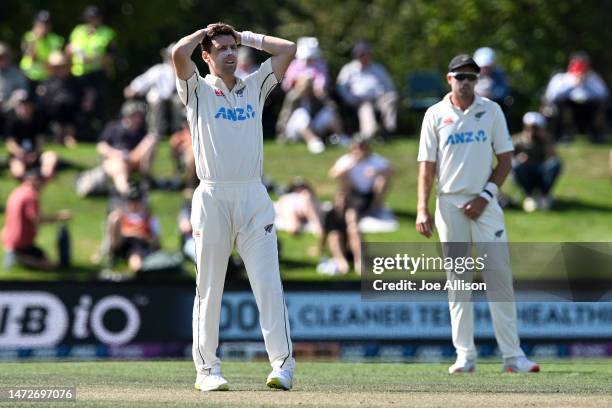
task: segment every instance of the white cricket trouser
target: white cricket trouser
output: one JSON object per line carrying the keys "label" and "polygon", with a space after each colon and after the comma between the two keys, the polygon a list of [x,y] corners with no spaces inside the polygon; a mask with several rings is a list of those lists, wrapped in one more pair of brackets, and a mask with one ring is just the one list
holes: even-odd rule
{"label": "white cricket trouser", "polygon": [[[435,222],[442,243],[475,243],[477,256],[487,253],[487,271],[482,274],[487,287],[487,295],[495,336],[502,354],[504,358],[523,356],[517,331],[517,320],[513,289],[511,264],[507,244],[507,237],[502,210],[496,199],[491,201],[477,220],[472,220],[465,216],[461,207],[475,197],[470,195],[440,195],[437,200]],[[452,339],[457,355],[458,360],[475,359],[477,354],[474,342],[474,315],[473,302],[454,298],[449,292],[449,305],[452,328]],[[493,286],[495,293],[489,292]],[[447,276],[456,276],[453,272]]]}
{"label": "white cricket trouser", "polygon": [[259,311],[261,328],[270,362],[273,368],[293,369],[295,362],[292,356],[289,322],[280,276],[276,233],[274,229],[274,208],[265,188],[260,180],[222,183],[202,181],[193,195],[191,220],[196,247],[196,293],[193,311],[193,357],[197,372],[204,374],[221,365],[217,354],[222,295],[229,258],[234,245],[244,262]]}

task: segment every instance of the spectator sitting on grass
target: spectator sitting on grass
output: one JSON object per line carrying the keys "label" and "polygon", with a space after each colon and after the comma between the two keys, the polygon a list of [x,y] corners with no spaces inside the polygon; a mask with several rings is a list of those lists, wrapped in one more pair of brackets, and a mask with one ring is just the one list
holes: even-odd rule
{"label": "spectator sitting on grass", "polygon": [[[516,182],[527,196],[523,202],[523,209],[527,212],[532,212],[538,209],[549,210],[552,204],[551,191],[561,171],[561,162],[556,152],[555,145],[548,135],[546,128],[546,120],[543,115],[537,112],[527,112],[523,118],[523,130],[520,134],[513,137],[514,148],[513,173]],[[537,201],[534,197],[535,193],[541,194]]]}
{"label": "spectator sitting on grass", "polygon": [[297,40],[297,47],[295,59],[290,64],[281,84],[283,91],[288,92],[295,88],[299,79],[305,75],[313,79],[313,84],[314,92],[318,94],[327,93],[328,89],[329,76],[326,62],[321,56],[318,39],[314,37],[302,37]]}
{"label": "spectator sitting on grass", "polygon": [[557,73],[551,79],[547,87],[544,98],[545,107],[543,111],[549,119],[552,119],[553,129],[556,140],[570,140],[572,136],[567,129],[573,124],[582,132],[590,134],[594,143],[604,142],[602,132],[605,108],[609,95],[608,88],[600,76],[591,68],[589,56],[584,52],[576,52],[571,57],[566,72]]}
{"label": "spectator sitting on grass", "polygon": [[140,97],[145,97],[148,105],[147,123],[149,131],[159,137],[167,135],[180,129],[182,121],[184,117],[184,110],[183,105],[180,100],[176,88],[176,78],[173,65],[171,59],[171,51],[174,44],[171,44],[160,51],[164,62],[152,66],[146,71],[132,80],[128,87],[124,88],[124,96],[129,99]]}
{"label": "spectator sitting on grass", "polygon": [[314,80],[311,76],[303,75],[297,79],[294,87],[287,93],[276,125],[278,141],[296,141],[302,139],[306,142],[309,153],[318,154],[326,150],[321,138],[331,133],[338,139],[349,140],[343,131],[341,121],[334,103],[327,95],[324,90],[316,91],[314,87]]}
{"label": "spectator sitting on grass", "polygon": [[[360,133],[369,140],[379,133],[386,141],[396,129],[398,96],[393,82],[386,69],[380,64],[372,61],[372,47],[366,42],[360,41],[355,44],[352,52],[353,60],[342,67],[337,79],[337,90],[344,103],[356,110],[359,120]],[[378,123],[377,114],[381,117],[381,124]]]}
{"label": "spectator sitting on grass", "polygon": [[47,180],[54,176],[59,156],[53,151],[42,151],[47,124],[43,115],[36,109],[32,95],[20,89],[13,97],[16,104],[14,111],[7,117],[5,125],[6,146],[10,156],[9,162],[11,174],[17,179],[21,179],[27,170],[40,167],[42,176]]}
{"label": "spectator sitting on grass", "polygon": [[361,244],[362,240],[358,225],[358,215],[356,209],[347,207],[347,198],[341,190],[336,195],[333,207],[324,214],[323,231],[319,243],[321,253],[327,245],[332,257],[332,259],[324,260],[317,266],[317,272],[328,275],[347,274],[350,268],[349,260],[353,261],[354,268],[357,273],[361,275]]}
{"label": "spectator sitting on grass", "polygon": [[129,176],[138,172],[148,178],[151,170],[156,143],[156,139],[154,135],[147,132],[145,121],[146,106],[142,102],[132,101],[126,101],[121,110],[122,119],[108,123],[102,134],[101,139],[97,146],[98,153],[102,156],[102,165],[105,172],[113,181],[116,189],[123,196],[129,192]]}
{"label": "spectator sitting on grass", "polygon": [[319,203],[311,186],[301,178],[294,178],[288,187],[285,194],[281,195],[275,203],[276,218],[275,222],[279,229],[285,230],[291,234],[296,235],[303,231],[303,228],[308,224],[315,236],[321,237],[322,233],[321,211]]}
{"label": "spectator sitting on grass", "polygon": [[159,249],[160,245],[159,237],[160,233],[160,224],[158,219],[151,214],[144,196],[138,187],[132,185],[128,194],[118,208],[109,213],[107,220],[108,233],[110,248],[111,265],[115,263],[118,258],[126,259],[130,272],[136,272],[140,270],[146,256]]}
{"label": "spectator sitting on grass", "polygon": [[347,197],[347,207],[356,209],[359,217],[370,215],[375,217],[379,215],[383,209],[384,201],[388,192],[393,171],[388,161],[381,156],[372,152],[367,139],[359,138],[354,140],[350,148],[350,152],[340,157],[329,171],[329,176],[338,182],[343,195]]}
{"label": "spectator sitting on grass", "polygon": [[174,133],[170,138],[170,145],[171,153],[179,173],[180,173],[187,187],[194,189],[199,182],[196,173],[195,159],[193,151],[191,134],[188,122],[186,118],[183,118],[182,129]]}
{"label": "spectator sitting on grass", "polygon": [[56,269],[56,265],[48,258],[44,251],[35,245],[36,238],[39,226],[44,223],[68,221],[72,216],[70,210],[63,210],[53,215],[42,214],[40,207],[40,193],[44,185],[44,179],[38,169],[31,169],[24,175],[22,183],[10,193],[5,210],[5,223],[2,232],[2,237],[5,253],[4,258],[5,262],[4,267],[8,270],[16,263],[35,270],[49,271]]}

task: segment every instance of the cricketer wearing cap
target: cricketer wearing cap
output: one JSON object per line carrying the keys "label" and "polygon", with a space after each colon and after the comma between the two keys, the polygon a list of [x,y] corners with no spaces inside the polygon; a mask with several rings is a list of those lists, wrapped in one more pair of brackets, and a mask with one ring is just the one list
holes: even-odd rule
{"label": "cricketer wearing cap", "polygon": [[[435,175],[438,179],[435,224],[446,252],[458,247],[464,251],[471,245],[458,243],[474,243],[480,256],[489,251],[491,270],[482,274],[489,289],[492,284],[504,294],[503,298],[492,298],[491,291],[487,292],[495,335],[504,360],[504,371],[539,371],[537,364],[527,360],[520,346],[512,284],[512,274],[507,246],[507,239],[502,210],[497,201],[496,194],[511,169],[512,143],[501,108],[494,102],[473,93],[480,69],[469,55],[459,55],[451,60],[447,77],[451,90],[441,101],[428,109],[423,120],[418,157],[419,162],[418,197],[416,227],[418,232],[429,238],[433,231],[433,223],[428,210],[428,203]],[[468,298],[459,298],[449,291],[449,304],[452,328],[452,338],[457,354],[457,362],[449,368],[449,373],[470,372],[475,369],[476,350],[474,345],[473,306]],[[492,168],[494,153],[497,158],[497,165]],[[449,270],[449,279],[457,277]]]}
{"label": "cricketer wearing cap", "polygon": [[[197,373],[196,388],[204,391],[228,389],[228,383],[221,375],[217,350],[222,293],[229,256],[234,246],[244,261],[260,314],[260,322],[266,347],[273,370],[268,377],[267,385],[272,388],[291,389],[294,363],[289,332],[289,324],[280,277],[273,205],[261,180],[263,157],[262,112],[266,98],[282,78],[295,53],[296,45],[289,41],[248,31],[238,32],[226,24],[217,22],[179,40],[173,49],[172,55],[177,77],[176,82],[180,98],[185,105],[192,136],[197,175],[200,183],[193,196],[191,220],[196,247],[196,293],[193,312],[193,356]],[[235,77],[238,44],[262,50],[272,55],[257,71],[243,79]],[[201,47],[201,56],[208,66],[211,73],[202,78],[190,56],[199,43]]]}

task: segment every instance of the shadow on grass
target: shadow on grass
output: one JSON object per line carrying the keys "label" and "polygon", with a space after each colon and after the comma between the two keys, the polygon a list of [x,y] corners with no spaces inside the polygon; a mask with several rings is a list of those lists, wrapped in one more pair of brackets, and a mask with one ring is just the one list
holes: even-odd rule
{"label": "shadow on grass", "polygon": [[393,208],[393,213],[398,219],[403,220],[410,222],[414,222],[416,218],[416,213],[399,209]]}
{"label": "shadow on grass", "polygon": [[76,162],[65,158],[60,158],[58,162],[56,170],[59,172],[62,171],[71,170],[80,172],[90,168],[92,166],[87,166],[81,163]]}
{"label": "shadow on grass", "polygon": [[8,271],[2,274],[2,280],[21,281],[34,281],[39,282],[52,281],[56,282],[67,281],[81,281],[79,282],[95,281],[101,268],[99,266],[91,265],[75,265],[68,268],[62,268],[52,271],[42,271],[21,267],[16,267],[14,270]]}
{"label": "shadow on grass", "polygon": [[587,203],[572,199],[561,198],[554,201],[552,209],[554,211],[558,211],[562,212],[566,211],[585,210],[593,211],[612,212],[612,206],[608,206],[597,204]]}
{"label": "shadow on grass", "polygon": [[317,261],[312,261],[312,262],[290,259],[282,259],[281,257],[280,262],[280,267],[283,268],[289,269],[308,268],[316,268],[317,264]]}
{"label": "shadow on grass", "polygon": [[[559,198],[554,201],[550,211],[553,212],[561,212],[559,213],[574,211],[589,211],[608,212],[612,212],[612,206],[607,206],[599,204],[589,203],[583,202],[575,199]],[[503,209],[506,211],[510,211],[523,212],[521,206],[517,203],[512,202]]]}

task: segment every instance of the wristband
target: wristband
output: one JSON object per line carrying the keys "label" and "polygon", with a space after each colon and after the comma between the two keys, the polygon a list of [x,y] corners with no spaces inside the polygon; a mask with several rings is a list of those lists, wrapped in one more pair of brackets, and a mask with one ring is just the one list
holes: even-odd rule
{"label": "wristband", "polygon": [[484,191],[480,193],[479,197],[480,197],[484,199],[488,202],[491,202],[492,198],[493,198],[489,193],[488,191]]}
{"label": "wristband", "polygon": [[483,198],[488,202],[489,202],[497,195],[498,191],[498,187],[495,183],[491,182],[488,182],[479,196]]}
{"label": "wristband", "polygon": [[263,34],[257,34],[250,31],[242,31],[241,34],[241,44],[247,46],[260,50],[262,49],[262,45],[264,36]]}

